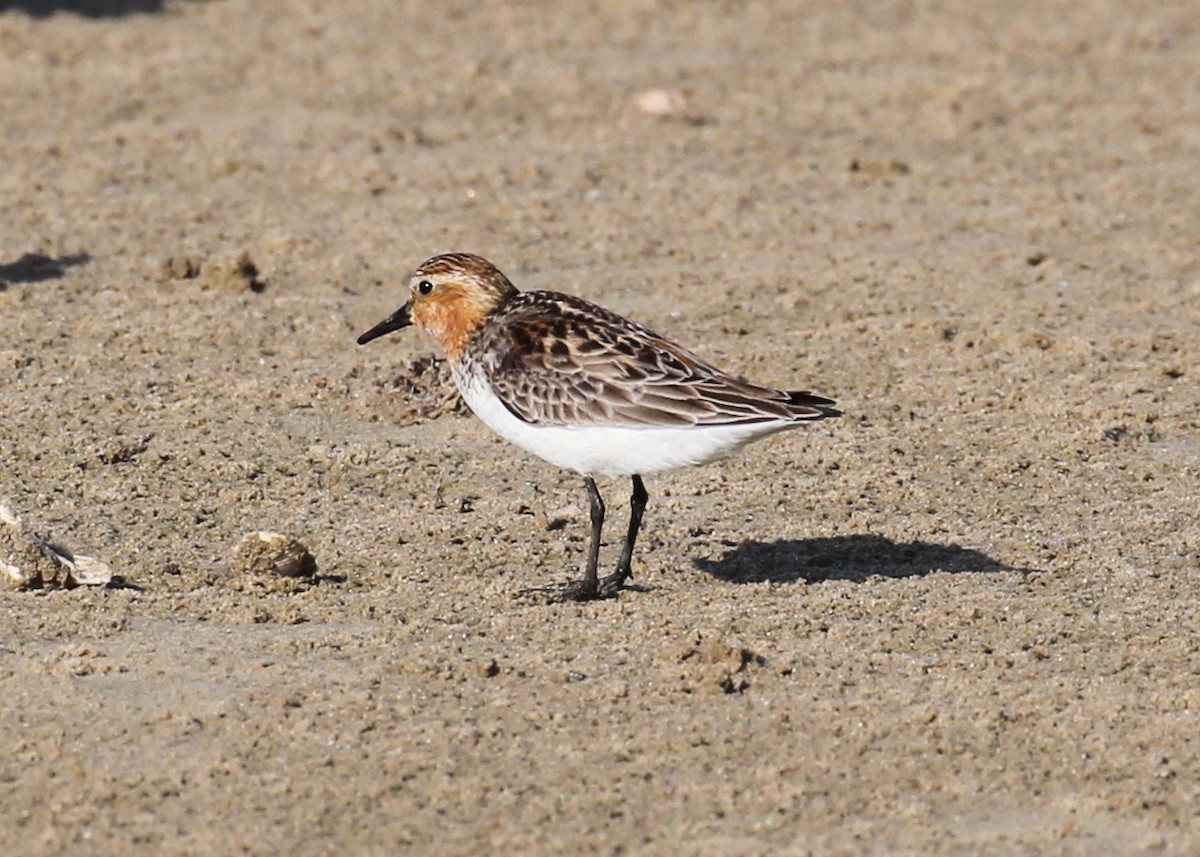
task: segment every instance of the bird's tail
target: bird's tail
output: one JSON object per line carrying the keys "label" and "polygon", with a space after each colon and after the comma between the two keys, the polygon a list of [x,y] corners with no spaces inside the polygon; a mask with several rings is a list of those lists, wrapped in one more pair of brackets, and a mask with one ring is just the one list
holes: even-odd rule
{"label": "bird's tail", "polygon": [[832,406],[836,404],[834,400],[819,396],[807,391],[784,391],[788,398],[787,405],[798,419],[818,419],[842,417],[842,412]]}

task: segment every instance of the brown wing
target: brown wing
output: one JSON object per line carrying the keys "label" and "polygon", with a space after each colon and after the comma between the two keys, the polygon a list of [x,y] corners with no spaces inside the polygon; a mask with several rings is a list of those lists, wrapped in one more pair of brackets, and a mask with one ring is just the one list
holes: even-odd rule
{"label": "brown wing", "polygon": [[549,292],[527,292],[518,295],[482,329],[481,353],[488,355],[484,369],[498,397],[516,416],[530,423],[553,425],[670,426],[711,425],[784,420],[798,421],[837,416],[833,401],[804,392],[784,392],[737,380],[644,327],[576,297]]}

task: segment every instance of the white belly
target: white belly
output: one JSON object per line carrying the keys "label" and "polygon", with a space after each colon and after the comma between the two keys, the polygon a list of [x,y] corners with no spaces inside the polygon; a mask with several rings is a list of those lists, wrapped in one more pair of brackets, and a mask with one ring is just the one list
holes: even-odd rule
{"label": "white belly", "polygon": [[480,378],[461,378],[456,374],[459,389],[470,408],[490,428],[512,443],[557,466],[589,476],[611,476],[645,475],[704,463],[730,455],[750,442],[798,425],[790,420],[748,424],[681,427],[546,426],[526,423],[511,413]]}

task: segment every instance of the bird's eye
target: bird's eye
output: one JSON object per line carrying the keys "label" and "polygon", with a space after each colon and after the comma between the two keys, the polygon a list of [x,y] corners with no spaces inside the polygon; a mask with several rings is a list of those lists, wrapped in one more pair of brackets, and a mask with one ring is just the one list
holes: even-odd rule
{"label": "bird's eye", "polygon": [[433,283],[428,280],[421,280],[418,284],[417,288],[419,293],[423,296],[427,296],[433,291],[434,287]]}

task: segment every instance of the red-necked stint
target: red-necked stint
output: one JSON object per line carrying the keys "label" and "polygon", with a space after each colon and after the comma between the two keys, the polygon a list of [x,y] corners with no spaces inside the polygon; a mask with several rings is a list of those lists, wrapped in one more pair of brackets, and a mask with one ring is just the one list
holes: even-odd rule
{"label": "red-necked stint", "polygon": [[[750,442],[817,420],[840,416],[834,401],[806,391],[782,391],[739,380],[651,330],[581,298],[549,291],[520,292],[491,262],[474,254],[452,253],[429,258],[410,277],[408,302],[357,339],[359,345],[415,323],[442,344],[461,396],[482,421],[505,439],[553,464],[583,474],[590,501],[591,539],[584,578],[538,591],[575,601],[613,596],[631,576],[632,553],[648,497],[641,476],[705,463],[730,455]],[[625,542],[615,572],[599,579],[597,569],[605,507],[594,480],[599,476],[632,476],[631,514]]]}

